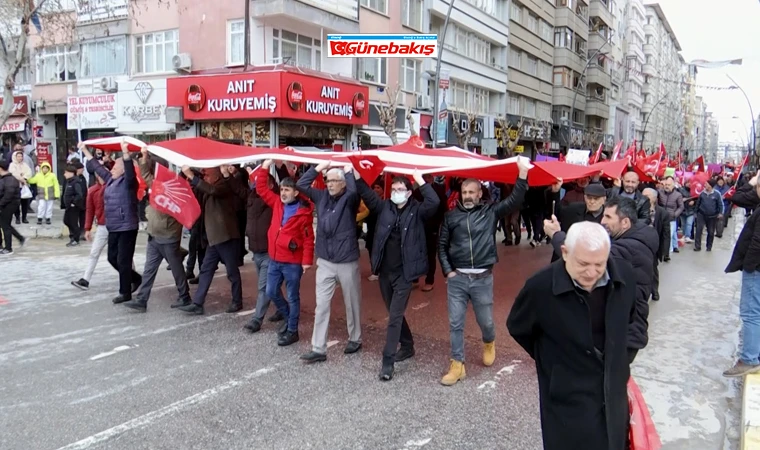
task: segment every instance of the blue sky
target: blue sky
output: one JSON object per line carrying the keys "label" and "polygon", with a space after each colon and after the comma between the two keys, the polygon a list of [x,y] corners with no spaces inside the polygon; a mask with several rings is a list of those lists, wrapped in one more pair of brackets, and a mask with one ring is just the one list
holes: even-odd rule
{"label": "blue sky", "polygon": [[[743,58],[743,66],[730,66],[720,69],[700,69],[697,84],[713,86],[731,86],[726,74],[732,76],[749,96],[756,118],[760,111],[760,0],[724,0],[719,2],[703,0],[659,0],[660,4],[682,47],[682,54],[687,62],[694,59],[721,60]],[[749,108],[743,95],[738,90],[728,91],[697,90],[708,104],[708,110],[713,112],[720,121],[720,140],[740,143],[742,138],[746,141],[751,125]],[[736,120],[732,116],[739,116],[744,121]],[[645,0],[645,4],[655,1]]]}

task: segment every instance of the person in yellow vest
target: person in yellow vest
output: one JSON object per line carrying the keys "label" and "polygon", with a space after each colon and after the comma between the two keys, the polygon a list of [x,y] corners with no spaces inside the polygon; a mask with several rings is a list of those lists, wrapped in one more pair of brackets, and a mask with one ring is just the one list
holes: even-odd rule
{"label": "person in yellow vest", "polygon": [[60,186],[57,177],[53,172],[49,162],[43,162],[35,175],[27,181],[28,183],[36,185],[38,194],[37,199],[38,203],[37,208],[37,224],[41,225],[44,218],[47,225],[51,224],[53,208],[57,199],[60,197]]}

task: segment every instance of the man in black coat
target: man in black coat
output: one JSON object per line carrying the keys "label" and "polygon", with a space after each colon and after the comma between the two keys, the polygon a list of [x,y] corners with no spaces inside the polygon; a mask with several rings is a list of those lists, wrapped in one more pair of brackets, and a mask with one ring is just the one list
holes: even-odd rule
{"label": "man in black coat", "polygon": [[[376,229],[371,257],[372,273],[379,274],[379,285],[382,297],[389,313],[385,346],[383,352],[382,366],[379,376],[382,381],[390,381],[394,374],[394,363],[412,357],[415,353],[412,333],[404,316],[414,281],[428,273],[428,264],[425,223],[433,218],[440,204],[440,199],[433,187],[417,171],[414,175],[415,180],[424,199],[422,203],[412,198],[413,186],[407,177],[395,177],[392,181],[390,199],[384,200],[360,178],[358,172],[355,179],[353,169],[349,164],[344,170],[348,185],[355,183],[358,192],[368,209],[377,216]],[[401,349],[397,352],[400,343]]]}
{"label": "man in black coat", "polygon": [[650,200],[639,191],[640,178],[636,172],[632,170],[625,173],[620,181],[615,180],[615,185],[608,191],[608,198],[619,196],[629,198],[635,201],[637,209],[638,217],[639,221],[648,224],[650,223]]}
{"label": "man in black coat", "polygon": [[[604,207],[604,216],[602,220],[602,224],[612,239],[611,253],[613,257],[629,261],[634,271],[636,287],[636,316],[628,328],[628,347],[633,350],[629,353],[635,357],[635,352],[645,347],[648,342],[648,317],[649,307],[648,303],[651,292],[653,276],[654,259],[659,245],[659,238],[653,228],[639,221],[636,206],[633,200],[621,197],[615,197],[608,200]],[[552,221],[545,221],[544,231],[552,238],[552,244],[556,254],[562,255],[561,249],[565,239],[565,233],[560,230],[560,225],[553,216]]]}
{"label": "man in black coat", "polygon": [[660,298],[659,291],[659,262],[664,262],[669,255],[670,247],[670,233],[669,216],[666,210],[657,204],[658,196],[658,192],[652,188],[647,188],[641,193],[649,199],[650,211],[649,215],[650,219],[649,225],[653,227],[659,236],[659,246],[654,259],[653,278],[651,299],[658,302]]}
{"label": "man in black coat", "polygon": [[20,203],[20,186],[18,181],[8,170],[10,164],[6,161],[0,161],[0,227],[4,241],[4,246],[0,251],[0,256],[13,254],[12,245],[12,238],[15,237],[24,245],[25,239],[12,225],[12,221],[13,215],[18,208]]}
{"label": "man in black coat", "polygon": [[[563,180],[561,179],[551,187],[551,198],[554,214],[558,219],[561,227],[561,231],[567,232],[572,224],[582,221],[591,221],[597,223],[601,223],[604,212],[604,205],[607,195],[606,189],[600,183],[590,183],[584,189],[584,202],[575,202],[563,205],[559,197]],[[557,260],[561,256],[556,251],[552,256],[552,262]]]}
{"label": "man in black coat", "polygon": [[[438,183],[434,183],[432,175],[424,175],[423,177],[427,185],[431,186],[438,197],[439,201],[439,205],[435,213],[430,219],[425,222],[425,232],[428,261],[428,271],[425,276],[424,284],[421,290],[426,293],[433,289],[435,278],[437,249],[440,227],[444,216],[447,211],[447,200],[444,186]],[[414,198],[419,202],[424,202],[424,196],[419,188],[413,192]]]}
{"label": "man in black coat", "polygon": [[520,211],[528,187],[527,178],[530,167],[526,158],[519,158],[517,163],[519,172],[515,187],[510,196],[497,203],[483,204],[483,192],[479,180],[467,179],[461,184],[461,198],[456,207],[445,215],[441,229],[438,252],[443,274],[448,278],[447,294],[451,347],[451,358],[449,371],[441,380],[441,384],[451,387],[466,376],[464,361],[464,327],[468,302],[472,302],[474,313],[482,333],[483,349],[482,361],[485,366],[491,366],[495,359],[495,332],[493,322],[493,267],[498,261],[495,233],[499,220],[514,211]]}
{"label": "man in black coat", "polygon": [[636,285],[635,276],[629,262],[612,257],[610,238],[602,225],[584,221],[574,224],[569,230],[561,248],[562,258],[531,277],[518,295],[507,319],[507,327],[512,337],[535,361],[538,380],[542,432],[545,450],[626,450],[628,443],[629,412],[627,386],[630,375],[629,363],[632,351],[625,344],[630,324],[636,320]]}
{"label": "man in black coat", "polygon": [[735,245],[731,259],[725,270],[726,273],[742,272],[742,286],[740,298],[740,316],[742,320],[742,343],[738,359],[734,366],[723,372],[725,377],[739,377],[760,371],[760,227],[758,207],[760,203],[760,189],[757,182],[757,174],[738,189],[731,198],[732,203],[741,208],[755,209],[752,215],[747,219]]}

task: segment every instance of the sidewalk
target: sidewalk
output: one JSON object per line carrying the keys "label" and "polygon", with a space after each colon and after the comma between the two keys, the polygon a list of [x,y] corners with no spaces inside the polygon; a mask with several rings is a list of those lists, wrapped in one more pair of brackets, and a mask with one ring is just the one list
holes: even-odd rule
{"label": "sidewalk", "polygon": [[29,224],[16,224],[14,217],[12,224],[22,235],[29,239],[45,238],[52,239],[59,239],[68,234],[67,230],[63,223],[64,212],[56,205],[53,211],[53,216],[51,220],[51,225],[45,225],[43,220],[43,225],[37,225],[37,219],[36,212],[30,211],[27,218]]}

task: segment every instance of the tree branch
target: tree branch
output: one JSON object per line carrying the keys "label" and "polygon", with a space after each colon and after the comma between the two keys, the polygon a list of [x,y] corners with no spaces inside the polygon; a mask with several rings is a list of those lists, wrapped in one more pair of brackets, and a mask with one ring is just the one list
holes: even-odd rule
{"label": "tree branch", "polygon": [[378,112],[380,123],[384,131],[391,139],[393,145],[397,145],[398,142],[395,130],[396,128],[396,111],[398,103],[398,99],[400,92],[400,85],[398,84],[392,88],[386,87],[387,103],[382,101],[379,105],[375,105],[375,107]]}

